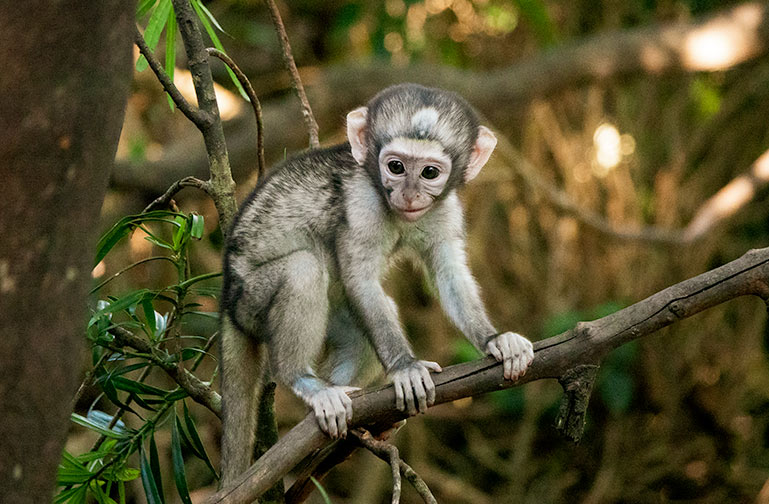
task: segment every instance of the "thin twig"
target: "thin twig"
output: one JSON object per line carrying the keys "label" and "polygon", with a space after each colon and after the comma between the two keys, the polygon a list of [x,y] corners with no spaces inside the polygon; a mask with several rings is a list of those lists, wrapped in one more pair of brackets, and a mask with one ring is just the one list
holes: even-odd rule
{"label": "thin twig", "polygon": [[397,504],[400,502],[401,485],[401,479],[399,463],[401,460],[399,456],[398,449],[394,445],[374,439],[372,435],[366,430],[361,428],[352,430],[349,432],[362,446],[390,464],[393,482],[392,504]]}
{"label": "thin twig", "polygon": [[427,504],[437,504],[437,501],[427,485],[421,477],[405,462],[399,456],[397,448],[393,445],[376,439],[367,431],[363,429],[353,429],[350,432],[355,439],[365,448],[384,461],[390,463],[393,475],[393,492],[392,503],[397,503],[399,500],[401,485],[400,478],[401,475],[407,479]]}
{"label": "thin twig", "polygon": [[264,157],[264,129],[261,105],[255,92],[248,78],[231,58],[225,53],[215,48],[210,47],[206,49],[210,57],[214,56],[226,64],[233,72],[236,76],[246,92],[251,102],[256,121],[257,133],[257,154],[258,168],[257,175],[259,179],[264,175],[266,168]]}
{"label": "thin twig", "polygon": [[209,114],[191,105],[183,96],[173,82],[171,78],[165,71],[161,63],[157,60],[137,27],[135,27],[135,43],[162,85],[177,107],[182,113],[200,129],[208,125],[211,120]]}
{"label": "thin twig", "polygon": [[293,86],[302,105],[302,112],[309,134],[309,139],[310,147],[315,148],[319,147],[318,126],[307,98],[293,57],[288,37],[279,11],[274,0],[266,0],[270,13],[271,18],[275,27],[282,50],[283,59],[292,81]]}
{"label": "thin twig", "polygon": [[141,212],[144,213],[169,205],[173,197],[177,193],[184,187],[195,187],[207,193],[210,197],[211,195],[208,182],[199,179],[195,177],[189,176],[175,182],[167,189],[165,193],[154,200]]}

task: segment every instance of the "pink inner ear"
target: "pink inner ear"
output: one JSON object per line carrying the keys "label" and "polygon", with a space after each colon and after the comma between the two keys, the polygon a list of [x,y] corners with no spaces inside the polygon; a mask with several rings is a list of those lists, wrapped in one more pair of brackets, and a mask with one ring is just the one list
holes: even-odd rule
{"label": "pink inner ear", "polygon": [[484,126],[480,126],[478,137],[476,141],[467,166],[465,170],[464,181],[468,182],[477,176],[481,169],[486,163],[490,157],[497,143],[497,139],[493,132]]}
{"label": "pink inner ear", "polygon": [[366,154],[365,135],[365,131],[367,116],[367,111],[366,107],[361,107],[348,113],[347,118],[347,134],[348,140],[351,146],[351,151],[354,158],[361,165],[365,160]]}

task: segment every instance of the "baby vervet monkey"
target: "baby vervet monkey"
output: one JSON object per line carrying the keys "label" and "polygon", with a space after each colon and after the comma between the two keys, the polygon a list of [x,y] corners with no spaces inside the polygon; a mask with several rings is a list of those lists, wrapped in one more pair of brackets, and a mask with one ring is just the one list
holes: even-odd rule
{"label": "baby vervet monkey", "polygon": [[226,242],[222,304],[222,395],[223,399],[222,482],[225,487],[251,464],[258,399],[264,367],[269,365],[275,378],[287,386],[313,410],[321,429],[333,438],[345,436],[353,412],[348,394],[376,364],[367,358],[372,348],[394,385],[396,407],[412,415],[426,410],[434,402],[435,388],[430,373],[442,371],[437,363],[417,359],[405,337],[395,305],[380,283],[394,257],[406,252],[422,261],[437,287],[444,310],[463,333],[479,349],[503,362],[504,378],[513,380],[523,375],[533,358],[532,344],[520,334],[498,331],[488,319],[476,284],[467,265],[463,213],[456,189],[474,178],[488,160],[498,140],[479,120],[467,102],[453,93],[409,83],[390,87],[347,115],[347,143],[305,152],[283,162],[264,178],[242,206]]}

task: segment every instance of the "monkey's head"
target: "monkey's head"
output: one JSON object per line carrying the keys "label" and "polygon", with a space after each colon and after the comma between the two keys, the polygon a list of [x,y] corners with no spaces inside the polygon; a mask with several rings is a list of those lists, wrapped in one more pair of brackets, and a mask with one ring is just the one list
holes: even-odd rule
{"label": "monkey's head", "polygon": [[354,110],[347,115],[347,134],[353,157],[370,175],[375,184],[379,186],[388,205],[398,216],[408,221],[416,221],[452,190],[475,177],[488,160],[497,142],[495,135],[487,128],[480,125],[476,114],[466,101],[450,92],[413,84],[403,84],[387,88],[374,97],[366,106]]}

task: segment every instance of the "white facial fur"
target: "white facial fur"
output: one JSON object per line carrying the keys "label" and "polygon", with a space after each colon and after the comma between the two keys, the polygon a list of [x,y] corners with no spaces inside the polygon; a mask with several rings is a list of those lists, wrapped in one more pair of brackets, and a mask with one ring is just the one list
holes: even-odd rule
{"label": "white facial fur", "polygon": [[[434,141],[397,137],[383,147],[380,152],[378,161],[382,185],[387,191],[389,204],[401,217],[408,221],[415,221],[430,209],[434,201],[442,192],[448,180],[452,167],[450,158],[439,143]],[[426,177],[425,167],[434,167],[439,173],[433,178]],[[403,173],[393,173],[392,163],[400,163]],[[434,169],[428,169],[427,174],[434,173]]]}

